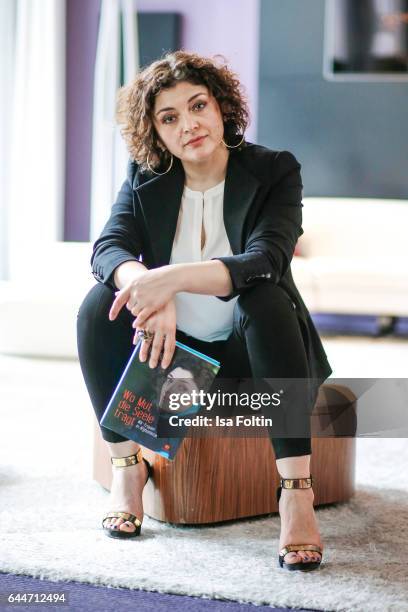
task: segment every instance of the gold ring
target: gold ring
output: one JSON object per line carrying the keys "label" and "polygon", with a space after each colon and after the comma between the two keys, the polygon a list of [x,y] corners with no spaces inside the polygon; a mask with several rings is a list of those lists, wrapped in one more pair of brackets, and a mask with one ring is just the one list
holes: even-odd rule
{"label": "gold ring", "polygon": [[154,337],[154,333],[147,330],[138,330],[137,335],[145,341],[152,340]]}

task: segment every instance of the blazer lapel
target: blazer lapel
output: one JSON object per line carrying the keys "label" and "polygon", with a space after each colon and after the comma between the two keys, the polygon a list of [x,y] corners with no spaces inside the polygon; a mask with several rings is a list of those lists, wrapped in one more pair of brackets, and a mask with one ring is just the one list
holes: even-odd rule
{"label": "blazer lapel", "polygon": [[[172,170],[168,173],[149,180],[134,188],[140,202],[150,239],[150,243],[158,266],[169,264],[179,214],[184,187],[185,175],[181,161],[175,158]],[[239,254],[244,250],[245,240],[243,233],[244,222],[259,187],[261,183],[245,166],[239,159],[240,152],[232,151],[229,156],[225,181],[223,209],[224,223],[233,254]]]}
{"label": "blazer lapel", "polygon": [[168,265],[170,259],[184,187],[184,170],[181,163],[178,159],[174,159],[173,168],[169,173],[157,177],[142,184],[135,189],[140,202],[147,228],[149,233],[150,243],[156,262],[158,266]]}
{"label": "blazer lapel", "polygon": [[240,153],[232,151],[229,157],[225,182],[223,211],[224,223],[233,254],[238,254],[243,252],[245,247],[244,222],[254,200],[261,183],[253,174],[249,172],[244,164],[241,160]]}

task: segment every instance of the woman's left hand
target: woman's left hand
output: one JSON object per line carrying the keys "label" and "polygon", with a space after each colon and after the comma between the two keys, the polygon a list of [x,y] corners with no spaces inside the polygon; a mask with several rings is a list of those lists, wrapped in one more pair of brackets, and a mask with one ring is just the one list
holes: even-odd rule
{"label": "woman's left hand", "polygon": [[163,307],[169,300],[173,298],[177,290],[172,267],[170,266],[162,266],[162,267],[149,270],[131,281],[119,291],[115,293],[116,297],[109,312],[109,319],[114,320],[121,309],[125,304],[132,314],[137,317],[137,326],[142,328],[144,322],[156,311]]}

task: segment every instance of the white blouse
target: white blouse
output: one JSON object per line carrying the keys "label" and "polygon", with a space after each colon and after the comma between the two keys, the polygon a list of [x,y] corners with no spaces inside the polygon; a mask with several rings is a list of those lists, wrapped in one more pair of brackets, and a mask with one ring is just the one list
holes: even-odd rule
{"label": "white blouse", "polygon": [[[224,181],[203,192],[184,187],[175,236],[170,260],[170,264],[207,261],[214,257],[233,255],[226,232],[223,217]],[[189,335],[208,342],[227,339],[232,331],[233,311],[238,295],[227,302],[219,300],[216,296],[178,292],[175,297],[175,301],[177,317],[177,328]],[[204,226],[205,238],[204,246],[201,251],[201,242],[202,226]]]}

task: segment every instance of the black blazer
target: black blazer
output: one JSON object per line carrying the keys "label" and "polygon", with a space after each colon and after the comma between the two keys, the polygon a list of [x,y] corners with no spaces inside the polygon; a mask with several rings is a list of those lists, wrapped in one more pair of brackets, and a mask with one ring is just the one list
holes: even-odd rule
{"label": "black blazer", "polygon": [[[225,181],[223,210],[225,226],[233,254],[232,256],[214,258],[222,261],[229,270],[233,287],[232,293],[227,297],[217,296],[221,300],[227,301],[260,283],[269,282],[278,284],[286,293],[296,311],[309,361],[310,376],[322,382],[333,373],[314,324],[293,280],[290,265],[297,240],[302,234],[302,193],[301,166],[291,152],[275,151],[259,145],[245,143],[240,148],[230,150]],[[142,261],[149,269],[169,264],[185,180],[184,170],[180,160],[175,158],[171,171],[161,176],[141,171],[135,162],[129,161],[127,175],[111,211],[110,217],[94,245],[91,259],[92,273],[97,280],[116,290],[113,280],[113,273],[118,265],[129,260]]]}

